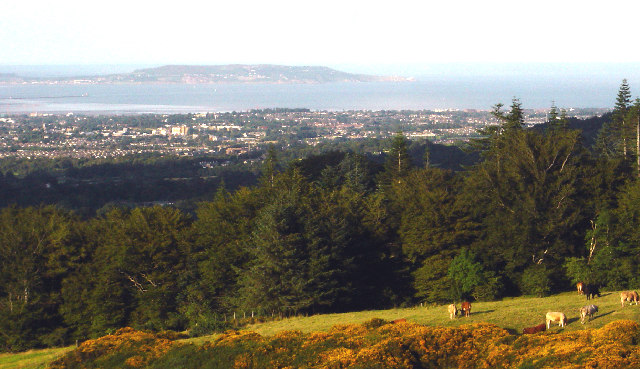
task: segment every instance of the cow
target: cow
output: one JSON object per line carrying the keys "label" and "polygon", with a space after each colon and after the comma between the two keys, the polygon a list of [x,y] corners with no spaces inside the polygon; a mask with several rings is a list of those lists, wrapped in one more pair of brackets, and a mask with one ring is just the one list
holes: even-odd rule
{"label": "cow", "polygon": [[471,309],[471,304],[467,301],[463,301],[461,305],[461,309],[462,313],[465,317],[469,317]]}
{"label": "cow", "polygon": [[584,283],[582,282],[578,282],[576,286],[577,286],[577,290],[579,295],[582,295],[583,293],[584,287]]}
{"label": "cow", "polygon": [[392,321],[391,323],[394,324],[406,323],[407,322],[406,319],[402,318],[401,319],[397,319]]}
{"label": "cow", "polygon": [[631,305],[634,301],[637,306],[638,304],[639,297],[637,292],[635,291],[624,291],[620,293],[621,302],[621,306],[624,307],[624,305],[625,301],[629,301]]}
{"label": "cow", "polygon": [[590,322],[591,317],[597,312],[598,312],[598,306],[594,305],[589,305],[579,308],[581,320],[581,324],[585,324],[585,319],[587,316]]}
{"label": "cow", "polygon": [[550,323],[551,322],[559,322],[559,326],[564,327],[566,324],[566,319],[567,321],[565,314],[561,312],[548,312],[546,315],[546,328],[549,329]]}
{"label": "cow", "polygon": [[587,300],[593,299],[596,295],[601,298],[601,294],[597,285],[587,284],[583,286],[583,292],[586,296]]}
{"label": "cow", "polygon": [[448,310],[450,318],[451,319],[455,319],[457,312],[458,311],[455,304],[451,304],[448,306]]}
{"label": "cow", "polygon": [[523,330],[523,334],[533,334],[547,330],[546,329],[546,327],[544,323],[538,325],[537,326],[525,328]]}

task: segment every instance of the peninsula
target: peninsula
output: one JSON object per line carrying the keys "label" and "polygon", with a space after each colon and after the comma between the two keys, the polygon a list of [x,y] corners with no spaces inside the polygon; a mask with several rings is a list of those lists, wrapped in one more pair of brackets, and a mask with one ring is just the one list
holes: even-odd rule
{"label": "peninsula", "polygon": [[129,73],[89,76],[79,76],[48,78],[26,77],[13,74],[0,74],[0,83],[19,84],[98,84],[121,83],[170,83],[193,84],[233,83],[272,83],[276,84],[289,83],[299,83],[304,84],[338,82],[389,82],[408,81],[412,79],[402,77],[380,76],[348,73],[321,66],[292,66],[261,64],[255,65],[234,64],[230,65],[169,65],[153,68],[139,69]]}

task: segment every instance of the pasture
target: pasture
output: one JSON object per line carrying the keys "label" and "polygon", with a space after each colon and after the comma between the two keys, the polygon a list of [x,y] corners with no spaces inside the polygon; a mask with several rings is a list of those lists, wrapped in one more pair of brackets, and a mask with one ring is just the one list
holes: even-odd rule
{"label": "pasture", "polygon": [[30,350],[25,352],[14,354],[6,353],[0,354],[0,369],[41,369],[46,368],[47,364],[52,361],[61,356],[65,353],[73,349],[75,347],[68,347],[64,348],[57,348],[38,350]]}
{"label": "pasture", "polygon": [[[334,325],[343,324],[362,323],[377,317],[388,321],[403,319],[420,324],[432,326],[455,326],[472,323],[488,322],[504,328],[513,334],[522,334],[522,328],[535,326],[545,322],[545,316],[548,311],[564,312],[567,317],[567,326],[563,328],[552,324],[550,330],[561,332],[599,328],[613,321],[624,319],[640,321],[640,306],[625,304],[624,309],[620,305],[620,292],[603,292],[601,297],[587,301],[585,295],[578,295],[577,290],[542,298],[528,297],[509,298],[498,301],[472,303],[471,315],[465,318],[459,314],[454,320],[449,320],[448,304],[417,307],[355,312],[350,313],[317,315],[304,317],[293,317],[249,326],[243,329],[268,336],[284,331],[299,330],[303,332],[326,331]],[[0,354],[0,369],[19,368],[45,368],[46,364],[72,348],[36,350],[15,354]],[[599,311],[587,324],[581,325],[579,307],[591,304],[599,306]],[[211,335],[187,339],[183,341],[200,344],[213,339],[218,335]],[[455,303],[460,309],[460,302]]]}
{"label": "pasture", "polygon": [[[640,306],[625,304],[624,309],[620,305],[620,292],[603,292],[602,296],[587,301],[585,295],[578,295],[576,290],[542,298],[532,297],[509,298],[498,301],[472,303],[471,315],[467,317],[458,316],[453,320],[449,320],[448,305],[418,307],[336,314],[331,314],[303,317],[296,317],[249,326],[245,329],[265,335],[271,335],[284,330],[299,330],[304,332],[325,331],[336,324],[362,323],[373,318],[379,318],[390,321],[403,318],[420,324],[432,326],[457,326],[462,324],[486,322],[505,328],[513,334],[521,334],[523,328],[537,325],[545,322],[545,316],[548,311],[563,311],[567,317],[567,327],[552,326],[550,330],[569,331],[599,328],[615,320],[626,319],[640,321]],[[590,304],[598,305],[599,310],[589,322],[581,325],[579,308]],[[456,306],[460,309],[460,301]]]}

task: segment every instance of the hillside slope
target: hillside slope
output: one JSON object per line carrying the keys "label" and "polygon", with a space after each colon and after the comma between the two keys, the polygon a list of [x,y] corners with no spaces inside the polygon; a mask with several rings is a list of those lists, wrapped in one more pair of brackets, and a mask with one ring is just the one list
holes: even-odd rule
{"label": "hillside slope", "polygon": [[[510,345],[502,348],[514,349],[514,342],[532,344],[533,339],[526,336],[519,338],[522,328],[544,323],[544,316],[547,311],[563,311],[567,315],[568,325],[564,328],[554,326],[547,332],[535,336],[538,344],[545,345],[552,349],[552,341],[556,341],[564,347],[577,339],[586,339],[584,335],[599,336],[608,336],[618,329],[626,330],[625,337],[630,338],[637,327],[625,321],[640,321],[640,306],[635,305],[620,307],[619,292],[604,292],[602,297],[587,302],[584,296],[580,296],[574,291],[542,298],[530,297],[522,297],[490,302],[473,303],[471,316],[467,318],[458,317],[454,320],[449,319],[446,306],[440,305],[420,306],[409,308],[296,317],[247,326],[239,333],[220,334],[177,341],[182,348],[185,361],[193,354],[191,347],[210,347],[216,343],[242,341],[250,337],[262,341],[285,337],[297,337],[308,341],[312,337],[320,337],[318,332],[338,332],[347,328],[367,335],[371,335],[386,326],[382,321],[390,322],[399,319],[407,319],[406,332],[426,334],[425,332],[444,332],[450,335],[468,334],[470,326],[492,334],[496,334]],[[589,322],[583,325],[579,320],[578,308],[589,303],[597,304],[601,311]],[[5,354],[0,357],[0,368],[17,368],[9,363],[22,362],[20,356],[34,356],[34,352],[22,354]],[[163,353],[173,352],[170,355],[179,355],[171,348],[173,344],[163,341]],[[159,360],[156,367],[163,367],[160,363],[166,364],[170,357],[164,357],[160,361],[161,355],[155,358]],[[33,365],[20,365],[24,368],[35,368],[42,367],[42,362],[34,362]],[[86,350],[97,345],[95,341],[89,341],[82,347]],[[132,336],[126,339],[142,338],[139,333],[128,331]],[[147,343],[158,341],[152,334],[145,338]],[[624,350],[638,349],[627,345]],[[284,333],[288,331],[300,331],[296,334]],[[438,327],[431,330],[422,327]],[[527,358],[536,361],[542,358]],[[132,357],[130,353],[123,360]],[[605,327],[613,322],[613,326]]]}

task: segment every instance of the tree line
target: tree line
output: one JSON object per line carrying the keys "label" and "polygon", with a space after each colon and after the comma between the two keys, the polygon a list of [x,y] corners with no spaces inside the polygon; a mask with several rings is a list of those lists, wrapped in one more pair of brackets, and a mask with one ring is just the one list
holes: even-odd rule
{"label": "tree line", "polygon": [[0,349],[7,351],[64,344],[101,336],[123,326],[154,330],[185,330],[202,334],[217,329],[220,321],[233,312],[263,316],[338,312],[426,303],[442,303],[463,299],[488,300],[517,295],[541,295],[566,290],[579,280],[609,289],[625,289],[640,286],[638,265],[640,233],[639,99],[632,102],[629,87],[624,80],[614,108],[591,147],[585,145],[582,131],[571,127],[565,113],[553,106],[545,128],[526,129],[520,102],[515,98],[506,112],[498,104],[492,112],[502,123],[482,130],[483,138],[473,141],[468,148],[479,156],[478,162],[455,171],[434,166],[428,144],[420,164],[410,156],[410,143],[400,132],[393,138],[383,164],[351,151],[331,151],[284,163],[275,149],[268,151],[258,184],[229,191],[222,186],[211,200],[200,202],[192,214],[173,207],[112,208],[88,219],[54,206],[25,207],[9,206],[0,210]]}

